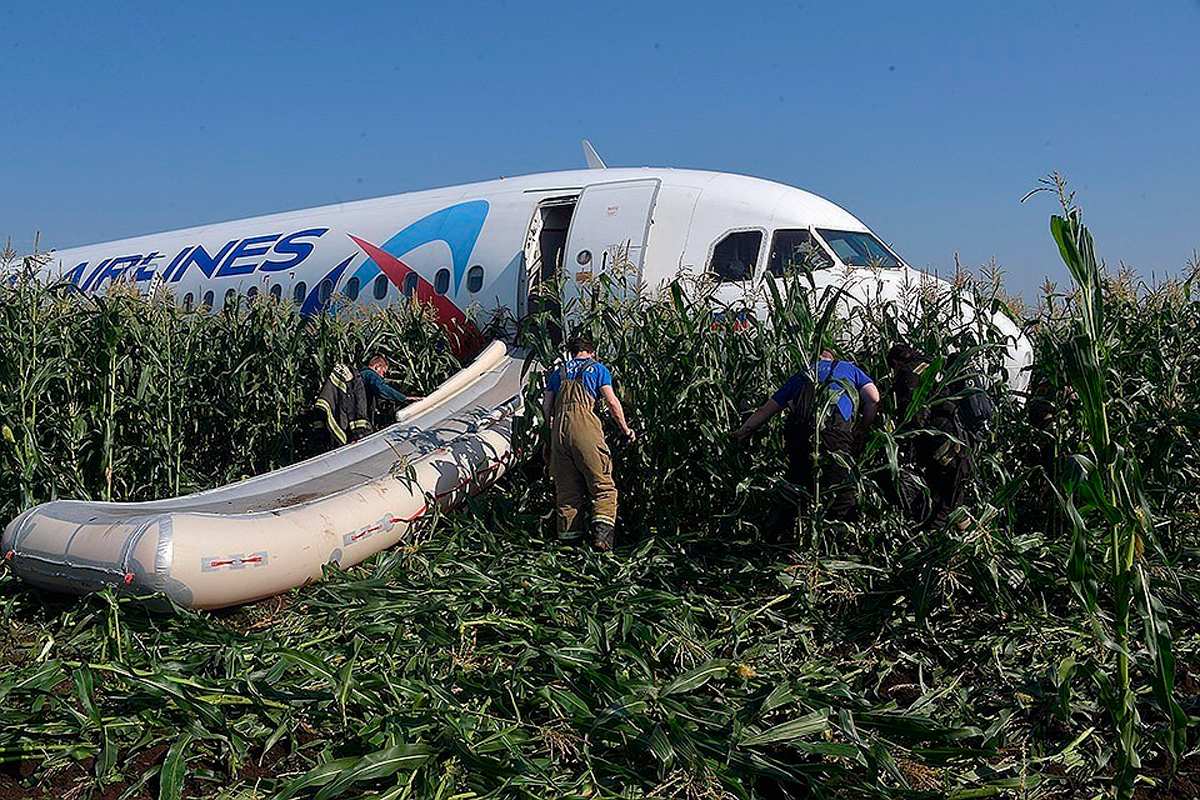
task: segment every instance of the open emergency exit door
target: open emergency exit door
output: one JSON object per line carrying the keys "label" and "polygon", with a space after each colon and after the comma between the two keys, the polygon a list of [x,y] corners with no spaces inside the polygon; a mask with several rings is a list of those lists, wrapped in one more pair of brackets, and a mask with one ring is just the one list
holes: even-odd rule
{"label": "open emergency exit door", "polygon": [[632,292],[639,283],[654,205],[660,184],[658,178],[598,184],[586,187],[581,194],[572,217],[562,267],[566,279],[564,289],[564,306],[569,319],[573,308],[593,297],[601,275],[612,275],[616,286]]}

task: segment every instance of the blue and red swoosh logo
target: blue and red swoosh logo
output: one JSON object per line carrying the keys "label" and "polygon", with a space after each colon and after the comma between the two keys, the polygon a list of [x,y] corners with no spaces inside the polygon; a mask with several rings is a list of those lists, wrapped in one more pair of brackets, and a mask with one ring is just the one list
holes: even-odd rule
{"label": "blue and red swoosh logo", "polygon": [[[486,200],[472,200],[442,209],[414,222],[391,237],[380,246],[352,234],[347,234],[368,257],[354,273],[361,286],[366,286],[382,272],[401,292],[410,274],[416,277],[415,297],[421,302],[433,305],[440,323],[459,336],[453,337],[460,349],[466,349],[478,342],[479,334],[469,322],[464,311],[446,296],[437,293],[432,284],[403,261],[402,257],[419,247],[434,242],[443,242],[450,250],[454,292],[460,287],[471,255],[490,208]],[[335,286],[351,262],[352,257],[340,263],[325,277]],[[309,313],[319,310],[320,304],[314,291],[305,302],[304,310]]]}
{"label": "blue and red swoosh logo", "polygon": [[[489,203],[484,200],[474,200],[451,206],[433,213],[413,223],[394,235],[376,249],[398,260],[416,248],[432,242],[444,242],[450,250],[454,292],[458,291],[467,268],[469,259],[489,211]],[[363,286],[383,271],[395,282],[391,274],[377,261],[371,252],[367,252],[368,258],[355,273]],[[362,247],[362,242],[357,237],[352,237]]]}

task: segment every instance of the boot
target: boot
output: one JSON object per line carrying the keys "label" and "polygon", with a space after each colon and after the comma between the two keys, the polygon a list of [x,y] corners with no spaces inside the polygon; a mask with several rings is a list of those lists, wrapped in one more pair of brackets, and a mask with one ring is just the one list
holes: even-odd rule
{"label": "boot", "polygon": [[595,550],[599,552],[607,552],[612,550],[615,536],[615,531],[614,527],[611,523],[598,521],[593,523],[591,527],[592,541],[592,545]]}

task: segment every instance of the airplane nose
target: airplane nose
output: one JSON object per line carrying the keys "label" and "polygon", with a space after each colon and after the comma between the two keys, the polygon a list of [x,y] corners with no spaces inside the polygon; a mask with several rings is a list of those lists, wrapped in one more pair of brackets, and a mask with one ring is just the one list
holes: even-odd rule
{"label": "airplane nose", "polygon": [[1034,350],[1032,342],[1020,329],[1012,319],[1002,312],[997,312],[992,315],[993,325],[1008,339],[1004,357],[1004,365],[1006,372],[1007,384],[1015,391],[1018,402],[1024,402],[1023,393],[1027,390],[1030,379],[1030,372],[1033,362]]}

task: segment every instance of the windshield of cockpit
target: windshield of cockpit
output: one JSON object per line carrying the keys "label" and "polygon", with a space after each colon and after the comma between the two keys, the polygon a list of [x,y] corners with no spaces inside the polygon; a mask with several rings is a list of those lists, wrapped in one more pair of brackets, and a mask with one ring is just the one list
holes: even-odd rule
{"label": "windshield of cockpit", "polygon": [[795,269],[808,270],[823,269],[830,266],[834,263],[824,249],[812,236],[808,229],[784,229],[775,231],[768,263],[769,272],[778,277],[783,276],[787,271]]}
{"label": "windshield of cockpit", "polygon": [[851,267],[899,268],[901,265],[897,258],[888,251],[879,240],[869,233],[832,230],[828,229],[817,229],[817,233],[844,264]]}

